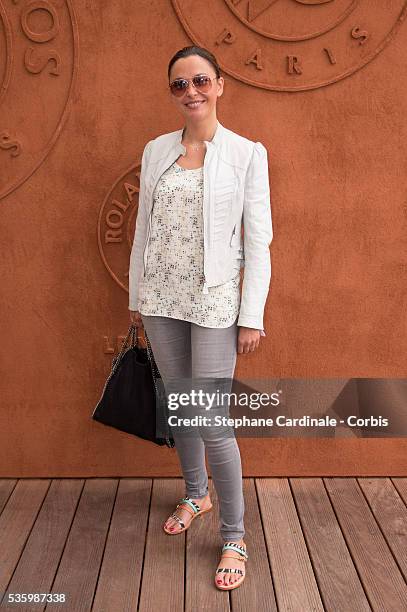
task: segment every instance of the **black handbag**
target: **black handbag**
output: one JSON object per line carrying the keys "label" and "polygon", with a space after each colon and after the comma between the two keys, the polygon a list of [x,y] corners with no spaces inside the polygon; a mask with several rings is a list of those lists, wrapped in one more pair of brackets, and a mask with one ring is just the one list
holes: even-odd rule
{"label": "black handbag", "polygon": [[[157,366],[146,331],[145,332],[147,348],[142,347],[139,343],[136,326],[132,323],[119,354],[113,358],[111,371],[103,389],[102,395],[94,410],[92,417],[95,421],[128,433],[162,446],[174,447],[175,443],[170,434],[168,422],[168,406],[162,379]],[[131,335],[131,344],[127,349],[127,343]]]}

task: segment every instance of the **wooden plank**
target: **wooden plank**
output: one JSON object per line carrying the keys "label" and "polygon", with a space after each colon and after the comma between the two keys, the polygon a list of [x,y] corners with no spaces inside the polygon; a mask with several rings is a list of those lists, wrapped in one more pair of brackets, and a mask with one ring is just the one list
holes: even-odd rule
{"label": "wooden plank", "polygon": [[139,612],[146,612],[170,609],[176,611],[184,609],[184,589],[185,533],[172,536],[165,533],[161,526],[167,518],[173,511],[176,504],[185,495],[185,485],[183,479],[154,479],[153,484],[142,579]]}
{"label": "wooden plank", "polygon": [[357,569],[372,609],[379,612],[391,612],[407,609],[407,587],[383,536],[355,478],[326,478],[324,480],[345,539]]}
{"label": "wooden plank", "polygon": [[277,611],[277,605],[267,548],[258,501],[255,479],[244,478],[245,518],[245,541],[249,558],[246,564],[246,570],[247,574],[243,585],[231,593],[233,612],[245,612],[251,609],[272,612]]}
{"label": "wooden plank", "polygon": [[302,528],[314,569],[323,603],[327,610],[335,610],[335,612],[370,612],[370,607],[334,513],[323,482],[320,478],[289,478]]}
{"label": "wooden plank", "polygon": [[298,517],[287,478],[260,478],[256,480],[263,525],[271,566],[279,612],[298,610],[302,612],[316,612],[324,610]]}
{"label": "wooden plank", "polygon": [[[66,601],[65,606],[57,606],[64,609],[79,612],[83,610],[90,610],[92,603],[103,553],[118,484],[118,480],[111,478],[99,478],[95,479],[87,479],[77,509],[53,586],[52,593],[66,593]],[[52,604],[52,609],[58,605]]]}
{"label": "wooden plank", "polygon": [[212,478],[209,478],[209,490],[213,506],[212,511],[194,520],[187,532],[186,557],[185,612],[194,612],[198,609],[203,612],[207,611],[228,612],[230,608],[228,593],[218,590],[214,583],[214,577],[221,548],[223,541],[219,533],[219,504]]}
{"label": "wooden plank", "polygon": [[15,479],[0,479],[0,513],[2,512],[12,492],[18,481]]}
{"label": "wooden plank", "polygon": [[407,478],[393,477],[390,479],[397,490],[399,495],[403,499],[405,504],[407,505]]}
{"label": "wooden plank", "polygon": [[[56,479],[52,482],[33,527],[7,590],[11,593],[50,593],[52,585],[61,556],[83,486],[84,481],[79,479]],[[24,612],[44,610],[47,602],[43,603],[24,604]],[[16,603],[8,606],[2,604],[2,610],[16,611]]]}
{"label": "wooden plank", "polygon": [[390,479],[378,478],[359,478],[358,482],[381,529],[386,540],[387,544],[393,553],[399,568],[405,580],[407,579],[407,509]]}
{"label": "wooden plank", "polygon": [[140,479],[122,478],[120,482],[110,526],[96,593],[93,606],[93,610],[117,610],[123,612],[136,610],[139,596],[148,518],[152,486],[152,479]]}
{"label": "wooden plank", "polygon": [[50,479],[31,479],[29,480],[20,480],[14,488],[0,516],[0,592],[5,592],[23,550],[44,498],[50,485]]}

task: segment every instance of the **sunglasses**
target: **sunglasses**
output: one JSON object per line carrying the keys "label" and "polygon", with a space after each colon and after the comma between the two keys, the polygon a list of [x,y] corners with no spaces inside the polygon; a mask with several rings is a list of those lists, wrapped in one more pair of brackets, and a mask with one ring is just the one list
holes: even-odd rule
{"label": "sunglasses", "polygon": [[177,97],[182,97],[187,90],[191,81],[197,91],[201,93],[205,93],[211,90],[212,85],[212,81],[217,79],[218,77],[211,78],[207,75],[202,74],[200,75],[196,75],[191,79],[177,79],[170,83],[169,88],[172,94]]}

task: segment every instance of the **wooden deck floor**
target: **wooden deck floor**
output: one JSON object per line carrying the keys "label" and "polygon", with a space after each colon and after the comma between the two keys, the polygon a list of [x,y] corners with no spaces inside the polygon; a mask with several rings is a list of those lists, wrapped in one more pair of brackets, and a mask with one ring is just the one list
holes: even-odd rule
{"label": "wooden deck floor", "polygon": [[[403,612],[407,611],[407,478],[248,478],[244,480],[246,509],[245,520],[247,548],[250,558],[246,566],[247,576],[243,586],[230,593],[216,590],[213,578],[222,542],[218,530],[218,504],[212,481],[209,486],[215,511],[197,519],[186,533],[168,537],[160,526],[184,492],[182,479],[95,478],[91,479],[44,479],[0,480],[0,587],[3,610],[45,610],[60,609],[71,612],[93,610],[98,612],[207,610],[214,611],[326,611],[339,612],[375,611]],[[8,594],[41,593],[65,594],[66,603],[6,604]]]}

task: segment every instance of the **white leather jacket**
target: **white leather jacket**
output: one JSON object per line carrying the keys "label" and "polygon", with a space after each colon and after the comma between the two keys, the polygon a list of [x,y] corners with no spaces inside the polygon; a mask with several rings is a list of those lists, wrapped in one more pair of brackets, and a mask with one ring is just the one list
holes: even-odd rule
{"label": "white leather jacket", "polygon": [[[271,278],[271,264],[269,247],[273,237],[268,170],[267,149],[259,142],[254,142],[226,128],[217,120],[217,128],[212,141],[205,141],[206,147],[203,170],[204,273],[203,292],[208,292],[208,288],[225,283],[235,275],[237,270],[244,267],[240,309],[237,325],[262,330],[264,309]],[[160,177],[180,155],[186,155],[186,148],[181,142],[184,130],[180,129],[157,137],[147,143],[143,151],[141,168],[139,200],[134,239],[130,258],[129,277],[129,310],[139,310],[138,288],[139,280],[145,272],[147,257],[154,189]]]}

